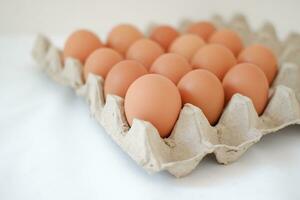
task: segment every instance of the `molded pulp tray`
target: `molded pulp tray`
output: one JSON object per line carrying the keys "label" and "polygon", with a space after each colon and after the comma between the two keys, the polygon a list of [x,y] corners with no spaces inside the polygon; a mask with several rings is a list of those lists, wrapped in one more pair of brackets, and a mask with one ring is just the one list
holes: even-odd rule
{"label": "molded pulp tray", "polygon": [[[123,99],[109,94],[105,102],[103,91],[103,78],[90,74],[85,84],[82,77],[82,65],[76,60],[71,58],[67,59],[64,66],[61,61],[61,52],[46,37],[39,35],[36,40],[33,50],[33,57],[48,75],[61,84],[71,86],[77,94],[84,97],[88,102],[92,116],[100,123],[115,142],[134,160],[148,172],[157,172],[165,169],[177,177],[185,176],[190,173],[207,154],[214,153],[219,163],[228,164],[238,159],[247,149],[260,140],[263,135],[279,130],[291,124],[300,124],[300,35],[295,33],[291,34],[282,42],[277,38],[276,32],[272,24],[266,23],[257,31],[252,31],[243,15],[235,15],[230,22],[225,22],[220,16],[214,16],[212,20],[218,28],[225,27],[235,30],[242,37],[244,44],[261,43],[271,48],[278,58],[279,64],[279,71],[270,91],[269,102],[263,114],[259,118],[250,99],[238,94],[234,95],[224,111],[217,125],[213,127],[209,124],[201,110],[193,105],[187,104],[183,107],[170,137],[162,140],[155,128],[151,123],[135,119],[131,128],[128,125],[124,114]],[[190,22],[186,21],[181,24],[182,28]]]}

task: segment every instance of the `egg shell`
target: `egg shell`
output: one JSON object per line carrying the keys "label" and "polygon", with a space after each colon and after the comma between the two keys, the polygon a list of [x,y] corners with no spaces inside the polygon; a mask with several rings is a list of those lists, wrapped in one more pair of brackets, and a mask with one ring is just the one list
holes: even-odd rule
{"label": "egg shell", "polygon": [[228,102],[234,94],[239,93],[250,98],[251,99],[258,114],[258,115],[262,114],[267,103],[268,99],[268,94],[269,88],[268,81],[262,70],[257,66],[253,64],[249,63],[242,63],[233,67],[225,76],[223,80],[223,84],[225,95],[226,102]]}
{"label": "egg shell", "polygon": [[227,48],[221,45],[217,44],[208,44],[203,47],[197,51],[193,58],[191,62],[193,67],[195,68],[199,68],[208,70],[212,72],[221,80],[222,80],[224,76],[229,69],[237,63],[236,59],[232,52]]}
{"label": "egg shell", "polygon": [[214,125],[218,120],[222,112],[224,105],[224,92],[222,84],[218,78],[214,74],[207,70],[199,69],[192,71],[188,73],[179,81],[178,86],[181,96],[183,104],[188,103],[193,104],[201,109],[208,120],[210,124]]}
{"label": "egg shell", "polygon": [[127,91],[130,85],[139,77],[148,73],[146,69],[142,64],[137,61],[133,60],[124,60],[114,65],[107,75],[105,80],[104,87],[104,92],[106,97],[109,94],[111,94],[119,96],[123,98],[124,98]]}
{"label": "egg shell", "polygon": [[153,29],[150,34],[150,39],[151,39],[158,43],[166,50],[168,50],[169,47],[172,42],[179,36],[179,32],[177,30],[170,26],[166,25],[160,25],[162,26],[158,26]]}
{"label": "egg shell", "polygon": [[268,83],[271,84],[274,79],[276,75],[278,70],[277,63],[277,59],[276,57],[270,49],[262,45],[258,44],[254,44],[246,48],[242,51],[238,57],[238,62],[240,63],[245,62],[252,63],[258,66],[265,74],[268,80]]}
{"label": "egg shell", "polygon": [[92,73],[100,76],[104,78],[104,80],[106,76],[112,67],[114,65],[119,62],[123,59],[122,55],[120,54],[116,51],[110,48],[101,48],[96,50],[88,57],[84,66],[84,75],[85,81],[87,78],[89,73]]}
{"label": "egg shell", "polygon": [[103,46],[102,42],[101,41],[97,35],[90,31],[86,30],[79,30],[74,32],[69,36],[64,45],[63,54],[63,58],[65,59],[69,57],[75,58],[79,60],[82,63],[84,63],[87,57],[95,50]]}
{"label": "egg shell", "polygon": [[135,118],[147,121],[152,123],[157,129],[161,137],[168,137],[177,119],[181,109],[181,100],[179,92],[176,86],[173,82],[166,78],[160,75],[156,74],[149,74],[141,77],[134,81],[130,86],[126,94],[125,99],[124,106],[125,110],[125,114],[129,124],[132,125],[133,119]]}
{"label": "egg shell", "polygon": [[125,55],[126,52],[132,43],[136,42],[135,41],[144,37],[142,33],[134,26],[129,24],[122,24],[113,28],[111,32],[108,34],[108,38],[107,43],[108,47],[110,47],[114,49],[123,55]]}
{"label": "egg shell", "polygon": [[239,56],[238,55],[243,48],[243,44],[242,40],[239,35],[235,32],[231,30],[227,29],[222,29],[217,31],[213,34],[211,36],[209,39],[209,43],[219,44],[223,45],[231,50],[235,56]]}
{"label": "egg shell", "polygon": [[128,59],[132,59],[136,60],[140,62],[149,70],[154,60],[164,53],[164,49],[157,43],[152,40],[148,39],[139,39],[131,45],[127,52],[126,57]]}
{"label": "egg shell", "polygon": [[209,37],[214,33],[216,29],[214,25],[211,23],[207,21],[200,21],[202,22],[193,23],[189,26],[187,28],[186,32],[189,33],[195,34],[201,37],[202,38],[206,41],[208,41]]}
{"label": "egg shell", "polygon": [[175,39],[171,45],[169,49],[169,52],[179,54],[183,56],[188,60],[190,61],[190,60],[196,52],[199,49],[205,45],[205,41],[200,37],[194,34],[185,34]]}
{"label": "egg shell", "polygon": [[156,59],[152,66],[150,70],[151,73],[155,73],[160,74],[170,79],[176,85],[181,78],[183,76],[187,73],[192,70],[192,68],[188,61],[182,56],[178,54],[172,53],[168,53],[162,55]]}

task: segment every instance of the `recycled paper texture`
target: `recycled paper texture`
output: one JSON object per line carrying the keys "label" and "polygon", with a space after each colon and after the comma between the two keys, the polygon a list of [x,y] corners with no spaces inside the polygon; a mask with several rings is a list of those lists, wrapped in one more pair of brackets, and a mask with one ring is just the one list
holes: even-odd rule
{"label": "recycled paper texture", "polygon": [[[37,37],[33,50],[33,56],[36,61],[50,77],[62,84],[72,87],[78,95],[85,98],[90,108],[91,115],[100,123],[115,142],[134,160],[147,171],[151,173],[166,170],[177,177],[185,176],[190,173],[207,154],[214,153],[219,163],[228,164],[238,159],[247,149],[260,140],[263,135],[279,130],[291,124],[300,124],[300,118],[300,35],[295,33],[289,35],[284,41],[280,41],[272,24],[267,22],[257,31],[252,31],[245,19],[242,15],[236,15],[229,22],[225,22],[220,16],[214,16],[212,20],[218,27],[227,27],[239,33],[246,45],[255,43],[259,43],[270,47],[277,56],[279,63],[279,71],[270,91],[270,96],[268,104],[263,114],[258,116],[250,99],[239,94],[234,95],[224,111],[217,125],[212,127],[209,123],[200,109],[190,104],[185,105],[182,110],[170,137],[162,139],[155,128],[151,123],[135,119],[131,128],[127,122],[124,113],[123,99],[117,96],[110,95],[105,99],[103,93],[103,79],[98,76],[91,74],[85,83],[83,79],[81,63],[69,57],[62,65],[61,52],[47,38],[41,35]],[[190,21],[184,21],[183,27]]]}

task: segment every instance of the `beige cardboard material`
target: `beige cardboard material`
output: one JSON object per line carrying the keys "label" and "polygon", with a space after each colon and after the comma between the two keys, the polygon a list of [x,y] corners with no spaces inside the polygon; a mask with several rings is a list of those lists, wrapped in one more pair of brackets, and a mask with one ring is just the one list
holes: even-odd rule
{"label": "beige cardboard material", "polygon": [[[79,96],[83,96],[87,101],[90,107],[91,114],[105,129],[112,138],[129,156],[150,173],[167,170],[176,177],[181,177],[190,173],[207,154],[214,153],[219,163],[228,164],[238,159],[247,149],[260,140],[263,135],[274,132],[291,124],[300,124],[300,35],[294,33],[289,35],[286,40],[282,42],[278,39],[275,29],[271,23],[264,24],[262,28],[257,31],[253,32],[245,19],[242,15],[236,15],[231,21],[225,22],[220,16],[214,16],[213,20],[217,26],[231,28],[240,34],[245,44],[260,43],[270,47],[278,57],[280,62],[279,72],[270,91],[270,97],[268,105],[262,116],[258,117],[251,100],[244,96],[236,94],[225,109],[216,127],[211,126],[200,109],[187,103],[181,111],[179,118],[170,137],[165,139],[161,139],[156,129],[148,122],[135,119],[131,129],[128,125],[124,114],[123,99],[116,96],[108,96],[105,102],[103,91],[103,78],[90,74],[85,84],[82,77],[82,65],[76,60],[71,58],[66,60],[64,67],[61,61],[61,52],[44,36],[38,36],[33,49],[33,56],[38,64],[57,82],[72,87]],[[189,21],[184,21],[181,25],[186,25]]]}

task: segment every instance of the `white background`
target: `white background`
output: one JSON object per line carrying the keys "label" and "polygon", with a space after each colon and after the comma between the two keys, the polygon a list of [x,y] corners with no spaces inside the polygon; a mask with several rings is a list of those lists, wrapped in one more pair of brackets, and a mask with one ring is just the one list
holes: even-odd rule
{"label": "white background", "polygon": [[165,172],[149,175],[138,166],[107,136],[103,130],[89,115],[87,105],[69,89],[56,84],[40,71],[31,58],[30,53],[35,34],[40,31],[49,35],[58,46],[62,46],[66,36],[76,28],[89,28],[99,33],[103,39],[111,27],[121,22],[132,22],[144,31],[146,25],[153,22],[169,23],[175,25],[185,18],[197,20],[206,19],[216,13],[228,18],[238,11],[247,15],[253,27],[258,28],[264,21],[269,20],[275,24],[282,39],[291,31],[300,31],[299,23],[300,19],[300,1],[295,0],[275,1],[218,1],[214,0],[204,1],[197,0],[191,1],[160,0],[144,1],[82,1],[60,0],[44,1],[26,0],[22,1],[0,0],[0,196],[0,200],[79,199],[225,199],[300,199],[300,143],[299,126],[293,126],[265,137],[236,162],[227,166],[217,164],[213,156],[209,156],[203,160],[194,172],[185,178],[177,179]]}

